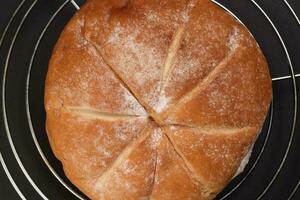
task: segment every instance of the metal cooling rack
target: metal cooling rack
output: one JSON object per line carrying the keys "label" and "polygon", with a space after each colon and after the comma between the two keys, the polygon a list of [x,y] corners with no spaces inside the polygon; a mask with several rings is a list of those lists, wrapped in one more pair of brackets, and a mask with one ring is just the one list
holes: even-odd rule
{"label": "metal cooling rack", "polygon": [[[22,0],[15,10],[6,27],[0,39],[0,50],[5,42],[6,44],[6,54],[0,54],[0,58],[4,58],[3,65],[2,94],[2,110],[3,124],[5,133],[2,136],[7,143],[0,148],[0,161],[4,171],[15,191],[22,200],[30,199],[34,199],[25,194],[21,185],[25,184],[33,189],[31,190],[37,194],[38,199],[51,199],[40,187],[31,174],[30,170],[24,164],[24,159],[21,155],[21,151],[18,151],[15,136],[12,132],[12,128],[9,118],[10,113],[6,110],[8,102],[7,97],[8,92],[7,87],[8,81],[7,74],[12,61],[12,53],[15,49],[15,44],[21,34],[24,34],[22,29],[28,17],[33,11],[38,4],[38,0],[29,1]],[[59,168],[53,165],[53,158],[48,158],[49,153],[45,153],[45,150],[41,144],[34,125],[32,117],[33,113],[30,101],[30,89],[32,78],[32,70],[41,44],[49,32],[47,32],[58,16],[65,11],[66,7],[73,6],[74,12],[80,9],[82,2],[78,3],[74,0],[65,0],[53,11],[43,28],[35,42],[33,50],[30,55],[29,63],[25,79],[26,85],[24,93],[25,95],[25,106],[27,123],[30,131],[31,139],[34,144],[35,151],[37,151],[43,164],[56,180],[53,184],[60,184],[66,193],[70,193],[69,198],[83,200],[87,198],[82,194],[72,185],[68,181],[59,170]],[[294,61],[290,53],[285,41],[273,20],[262,5],[263,0],[249,0],[249,2],[260,14],[268,23],[280,45],[288,63],[289,74],[285,74],[282,76],[277,76],[272,78],[274,84],[282,84],[287,81],[290,82],[290,90],[292,95],[290,128],[287,132],[288,136],[286,144],[283,151],[283,155],[280,159],[280,161],[274,172],[262,190],[256,192],[256,200],[264,199],[274,184],[281,174],[289,156],[292,148],[295,144],[297,116],[298,104],[297,78],[299,78],[300,74],[295,72]],[[230,199],[246,182],[250,176],[255,176],[255,170],[261,161],[270,140],[272,134],[274,121],[274,113],[277,113],[274,109],[274,102],[272,101],[268,117],[265,123],[263,134],[260,135],[260,145],[256,149],[256,154],[251,157],[252,161],[248,165],[246,170],[221,194],[216,198],[220,200]],[[287,0],[280,1],[285,5],[293,18],[296,27],[300,37],[300,22],[295,9]],[[212,0],[212,1],[232,15],[243,24],[243,20],[237,17],[231,9],[227,7],[225,2]],[[287,198],[290,200],[294,198],[300,186],[300,179],[298,179],[295,185],[291,188]],[[20,181],[16,181],[15,169],[11,169],[10,165],[20,170],[25,182],[21,184]],[[8,36],[9,29],[13,29],[11,24],[15,24],[13,34]],[[6,152],[11,152],[4,155],[4,147]],[[282,199],[275,197],[271,199]]]}

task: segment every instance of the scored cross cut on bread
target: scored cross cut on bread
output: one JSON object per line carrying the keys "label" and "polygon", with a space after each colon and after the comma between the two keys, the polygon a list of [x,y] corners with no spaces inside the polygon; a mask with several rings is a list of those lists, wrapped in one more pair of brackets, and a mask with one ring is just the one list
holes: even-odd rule
{"label": "scored cross cut on bread", "polygon": [[184,199],[209,200],[214,198],[234,176],[242,160],[255,140],[265,118],[271,99],[271,82],[266,61],[255,41],[247,30],[231,16],[206,0],[155,0],[151,1],[139,0],[89,0],[71,20],[61,35],[53,52],[48,71],[45,90],[45,106],[47,114],[46,128],[51,146],[56,156],[62,163],[67,177],[90,198],[97,200],[119,199],[125,200],[148,199],[153,200]]}

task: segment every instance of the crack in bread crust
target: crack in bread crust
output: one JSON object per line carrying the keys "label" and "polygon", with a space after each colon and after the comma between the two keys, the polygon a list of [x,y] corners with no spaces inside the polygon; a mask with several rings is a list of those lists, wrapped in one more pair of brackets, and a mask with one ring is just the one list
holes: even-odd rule
{"label": "crack in bread crust", "polygon": [[156,148],[156,154],[155,163],[153,175],[153,179],[152,182],[153,180],[151,187],[151,189],[148,195],[148,199],[150,197],[153,192],[154,187],[156,178],[157,168],[158,157],[157,153],[158,155],[157,150],[157,145]]}
{"label": "crack in bread crust", "polygon": [[127,120],[134,119],[140,117],[146,117],[148,116],[137,115],[127,114],[115,113],[111,113],[103,112],[99,110],[93,108],[85,107],[66,107],[65,109],[70,112],[81,116],[84,117],[94,119],[98,119],[106,121],[112,121]]}
{"label": "crack in bread crust", "polygon": [[237,48],[229,52],[227,56],[223,58],[215,68],[198,84],[191,90],[180,99],[179,100],[176,104],[167,109],[170,110],[180,104],[183,103],[188,100],[196,94],[200,92],[204,87],[207,84],[214,78],[215,74],[217,74],[222,68],[226,66],[226,63],[232,59],[237,52],[239,48]]}
{"label": "crack in bread crust", "polygon": [[176,153],[181,159],[184,165],[188,170],[189,174],[196,183],[201,183],[202,181],[201,182],[201,177],[198,177],[196,173],[194,168],[191,165],[186,159],[179,149],[176,146],[167,132],[166,134],[166,131],[162,130],[165,135],[168,139],[171,145],[174,149]]}
{"label": "crack in bread crust", "polygon": [[146,107],[144,102],[139,98],[138,98],[136,94],[129,86],[120,75],[113,67],[108,61],[102,53],[100,52],[95,44],[83,35],[83,39],[87,41],[95,50],[98,55],[104,62],[108,67],[110,70],[114,75],[120,82],[128,91],[132,96],[134,98],[135,98],[138,103],[142,106],[147,113],[151,113],[147,107]]}
{"label": "crack in bread crust", "polygon": [[[208,135],[227,135],[236,134],[234,133],[239,132],[245,130],[253,129],[257,129],[256,127],[248,126],[246,127],[241,128],[231,127],[198,127],[192,128],[190,129],[194,129]],[[220,132],[217,134],[215,133]]]}
{"label": "crack in bread crust", "polygon": [[176,58],[176,55],[180,47],[183,37],[185,29],[185,28],[186,27],[182,26],[178,28],[173,37],[170,47],[169,47],[167,55],[164,66],[163,67],[163,71],[161,81],[161,88],[163,88],[167,83],[174,63]]}
{"label": "crack in bread crust", "polygon": [[124,149],[109,167],[103,172],[102,172],[96,180],[95,186],[96,188],[100,188],[105,182],[109,177],[114,170],[118,167],[134,152],[136,148],[150,136],[152,132],[146,128],[142,131],[145,131],[146,129],[146,133],[132,142],[124,148]]}
{"label": "crack in bread crust", "polygon": [[[215,189],[214,188],[209,186],[203,177],[197,173],[195,169],[192,165],[177,146],[168,132],[165,128],[163,129],[162,129],[164,134],[165,134],[176,153],[181,159],[184,165],[188,170],[189,174],[198,186],[201,186],[207,190],[203,193],[207,193],[209,195],[213,195]],[[240,132],[244,130],[254,129],[258,129],[255,127],[246,127],[242,128],[228,127],[210,127],[209,129],[206,127],[200,128],[202,127],[196,127],[198,128],[193,127],[183,126],[187,129],[192,129],[200,131],[205,134],[210,134],[215,133],[220,131],[225,133],[221,133],[223,134],[232,134],[236,132]]]}
{"label": "crack in bread crust", "polygon": [[184,124],[163,124],[165,125],[161,125],[160,128],[172,128],[170,127],[183,128],[192,129],[196,130],[201,131],[206,134],[211,134],[215,132],[222,132],[222,134],[234,134],[234,132],[245,129],[246,131],[246,129],[257,128],[252,126],[240,127],[220,126],[196,126]]}

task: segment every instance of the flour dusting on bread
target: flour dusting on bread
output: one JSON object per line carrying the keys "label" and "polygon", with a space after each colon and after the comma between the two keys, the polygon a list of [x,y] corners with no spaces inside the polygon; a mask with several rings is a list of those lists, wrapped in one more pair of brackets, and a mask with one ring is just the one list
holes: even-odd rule
{"label": "flour dusting on bread", "polygon": [[66,176],[84,193],[93,200],[180,200],[187,199],[198,200],[202,199],[211,200],[223,189],[234,176],[241,172],[248,161],[253,143],[267,113],[271,98],[271,81],[266,61],[254,39],[248,31],[231,16],[207,0],[161,0],[157,1],[135,0],[92,0],[86,2],[66,26],[57,43],[50,60],[45,89],[45,106],[47,114],[47,133],[54,153],[63,165]]}

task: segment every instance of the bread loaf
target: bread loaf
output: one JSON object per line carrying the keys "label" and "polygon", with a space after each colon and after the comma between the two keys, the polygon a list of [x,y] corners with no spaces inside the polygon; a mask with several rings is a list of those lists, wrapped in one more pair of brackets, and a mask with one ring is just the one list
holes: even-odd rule
{"label": "bread loaf", "polygon": [[66,176],[83,192],[93,200],[211,200],[225,187],[235,174],[241,162],[254,142],[266,116],[271,99],[271,81],[266,61],[257,44],[248,31],[231,16],[208,0],[89,0],[73,17],[63,31],[55,47],[50,61],[45,90],[45,106],[47,114],[46,126],[50,144],[56,156],[62,163]]}

